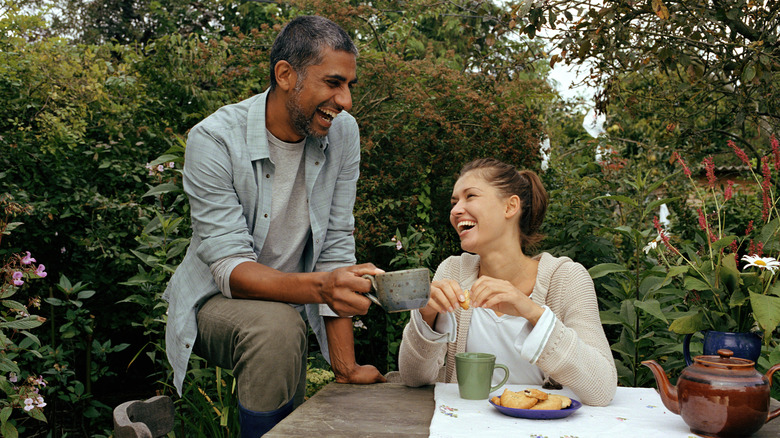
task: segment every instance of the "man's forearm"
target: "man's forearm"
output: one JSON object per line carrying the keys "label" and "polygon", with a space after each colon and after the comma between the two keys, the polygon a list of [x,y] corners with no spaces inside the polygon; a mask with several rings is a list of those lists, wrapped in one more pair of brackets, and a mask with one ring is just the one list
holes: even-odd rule
{"label": "man's forearm", "polygon": [[233,298],[254,299],[260,299],[270,301],[279,301],[300,304],[325,303],[320,293],[326,280],[328,273],[321,272],[309,273],[285,273],[255,262],[244,262],[235,267],[230,276],[230,290]]}
{"label": "man's forearm", "polygon": [[324,317],[325,326],[327,335],[331,366],[334,372],[337,382],[344,383],[349,382],[349,377],[357,366],[355,356],[353,327],[351,318],[347,317],[338,318],[334,317]]}

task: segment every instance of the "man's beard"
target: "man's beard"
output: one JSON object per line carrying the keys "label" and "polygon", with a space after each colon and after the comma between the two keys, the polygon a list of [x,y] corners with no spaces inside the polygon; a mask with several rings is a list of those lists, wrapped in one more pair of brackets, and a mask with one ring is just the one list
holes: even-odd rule
{"label": "man's beard", "polygon": [[311,127],[316,110],[311,116],[306,115],[300,104],[300,97],[303,86],[302,81],[299,81],[294,88],[294,92],[290,98],[285,104],[289,114],[292,126],[299,135],[322,138],[327,134],[321,134],[314,131]]}

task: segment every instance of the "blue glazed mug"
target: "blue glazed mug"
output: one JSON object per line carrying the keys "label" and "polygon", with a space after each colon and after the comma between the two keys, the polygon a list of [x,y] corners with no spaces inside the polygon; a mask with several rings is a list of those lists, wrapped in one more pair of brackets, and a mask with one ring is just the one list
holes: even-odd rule
{"label": "blue glazed mug", "polygon": [[[759,334],[751,332],[723,332],[711,330],[705,330],[703,342],[703,355],[710,355],[717,356],[718,349],[727,349],[733,352],[733,357],[743,358],[756,362],[761,353],[762,338]],[[690,340],[694,334],[686,334],[683,344],[683,352],[686,363],[689,367],[693,362],[690,353]]]}

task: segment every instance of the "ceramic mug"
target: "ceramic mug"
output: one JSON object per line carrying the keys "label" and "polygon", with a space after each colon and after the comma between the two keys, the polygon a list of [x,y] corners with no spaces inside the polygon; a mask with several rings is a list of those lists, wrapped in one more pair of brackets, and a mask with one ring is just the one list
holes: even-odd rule
{"label": "ceramic mug", "polygon": [[[505,384],[509,376],[509,371],[507,366],[495,363],[495,355],[487,353],[467,352],[455,354],[456,370],[459,392],[461,398],[474,400],[487,399],[490,393],[498,389]],[[505,374],[500,383],[494,386],[491,386],[494,370],[498,368],[504,370]]]}
{"label": "ceramic mug", "polygon": [[407,311],[424,307],[430,297],[430,272],[426,267],[382,273],[374,276],[364,275],[363,277],[371,281],[372,289],[376,295],[369,293],[365,296],[389,313]]}

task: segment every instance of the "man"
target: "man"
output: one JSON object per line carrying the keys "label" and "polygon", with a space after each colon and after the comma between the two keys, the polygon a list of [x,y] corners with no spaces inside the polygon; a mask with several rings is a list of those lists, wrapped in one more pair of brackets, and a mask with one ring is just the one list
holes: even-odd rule
{"label": "man", "polygon": [[193,235],[186,257],[173,276],[164,295],[169,304],[166,332],[167,354],[174,371],[174,384],[180,394],[191,351],[216,365],[233,370],[237,382],[242,438],[262,436],[303,401],[306,381],[307,319],[316,334],[325,358],[329,358],[338,382],[372,383],[386,380],[374,366],[355,363],[351,315],[365,314],[371,302],[362,294],[370,290],[370,282],[362,277],[383,272],[371,264],[356,265],[353,210],[359,167],[359,132],[354,118],[346,112],[352,108],[351,87],[357,82],[356,67],[357,48],[341,27],[322,17],[308,16],[294,19],[277,36],[270,53],[270,87],[266,92],[218,110],[193,128],[188,136],[183,184],[190,201]]}

